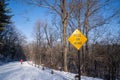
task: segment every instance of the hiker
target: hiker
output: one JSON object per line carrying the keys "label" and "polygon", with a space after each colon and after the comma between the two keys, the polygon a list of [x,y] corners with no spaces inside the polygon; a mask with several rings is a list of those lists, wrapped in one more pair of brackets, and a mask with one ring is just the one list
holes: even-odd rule
{"label": "hiker", "polygon": [[20,61],[22,65],[23,61],[23,60],[21,59]]}

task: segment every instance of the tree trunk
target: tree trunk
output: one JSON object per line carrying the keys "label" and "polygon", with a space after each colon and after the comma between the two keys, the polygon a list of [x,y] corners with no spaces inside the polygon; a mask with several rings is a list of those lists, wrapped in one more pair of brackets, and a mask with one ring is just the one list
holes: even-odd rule
{"label": "tree trunk", "polygon": [[67,42],[66,37],[67,37],[66,33],[67,29],[66,31],[67,27],[67,21],[66,20],[62,23],[64,23],[63,26],[64,27],[63,32],[63,46],[64,52],[63,50],[64,54],[64,71],[68,71],[67,66]]}
{"label": "tree trunk", "polygon": [[[83,31],[84,31],[85,35],[87,38],[88,40],[88,34],[89,28],[88,30],[89,25],[89,21],[90,9],[90,1],[88,0],[87,3],[87,9],[85,15],[84,27],[85,27]],[[87,55],[89,55],[88,46],[88,41],[87,39],[86,44],[84,54],[84,63],[88,63],[85,61],[89,61],[86,59],[88,58]],[[88,67],[84,68],[84,72],[86,72],[87,68]]]}
{"label": "tree trunk", "polygon": [[64,64],[63,68],[64,66],[64,71],[68,71],[67,66],[67,38],[66,40],[67,36],[67,26],[68,18],[66,8],[66,0],[61,0],[61,9],[62,15],[61,16],[63,28],[63,50],[64,48],[63,53],[64,55],[63,56],[64,60],[63,58],[64,62],[62,63]]}

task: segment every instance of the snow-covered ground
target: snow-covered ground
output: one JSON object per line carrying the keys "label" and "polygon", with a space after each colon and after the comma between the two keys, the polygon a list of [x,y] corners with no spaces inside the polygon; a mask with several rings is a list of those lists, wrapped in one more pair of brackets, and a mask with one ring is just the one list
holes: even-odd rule
{"label": "snow-covered ground", "polygon": [[[20,62],[11,62],[11,63],[0,65],[0,80],[75,80],[74,78],[75,74],[65,72],[61,71],[55,71],[54,69],[54,74],[51,74],[51,70],[46,68],[45,70],[42,70],[42,67],[38,68],[35,67],[31,65],[26,62],[24,62],[21,66]],[[101,79],[89,77],[82,76],[82,80],[101,80]]]}

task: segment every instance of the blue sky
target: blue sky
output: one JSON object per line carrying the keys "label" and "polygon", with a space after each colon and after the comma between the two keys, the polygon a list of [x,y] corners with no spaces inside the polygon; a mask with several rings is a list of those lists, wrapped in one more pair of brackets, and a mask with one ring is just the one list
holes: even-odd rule
{"label": "blue sky", "polygon": [[12,18],[12,22],[13,20],[14,24],[18,30],[19,30],[26,36],[28,41],[31,41],[33,36],[32,35],[33,31],[33,27],[34,27],[37,20],[39,20],[39,19],[44,21],[45,20],[51,21],[49,20],[50,18],[48,14],[48,10],[47,10],[43,8],[33,6],[27,5],[21,5],[21,3],[16,2],[12,0],[10,0],[8,7],[11,8],[12,13],[14,16]]}
{"label": "blue sky", "polygon": [[[14,1],[16,0],[10,0],[9,3],[8,7],[11,8],[12,13],[14,16],[12,18],[12,22],[13,20],[14,24],[17,28],[19,30],[26,36],[28,41],[31,41],[33,37],[32,34],[34,30],[33,29],[34,25],[35,26],[36,21],[40,19],[41,20],[43,20],[43,22],[47,20],[49,22],[49,24],[52,18],[50,14],[48,14],[49,11],[47,9],[33,6],[29,5],[23,5],[25,4],[20,5],[22,4],[16,1],[18,0]],[[115,23],[115,20],[111,20],[113,21],[107,26],[109,27],[110,25],[111,29],[108,29],[114,32],[112,33],[116,33],[119,27],[119,25]],[[105,17],[112,13],[111,10],[108,9],[108,11],[103,11],[99,13],[102,13]],[[120,7],[119,3],[117,2],[116,2],[113,4],[112,3],[110,7],[114,7],[113,6],[116,8],[116,7]]]}

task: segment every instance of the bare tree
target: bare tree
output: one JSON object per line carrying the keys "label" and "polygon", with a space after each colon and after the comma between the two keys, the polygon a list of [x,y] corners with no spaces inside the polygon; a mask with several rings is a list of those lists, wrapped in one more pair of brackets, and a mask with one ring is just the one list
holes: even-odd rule
{"label": "bare tree", "polygon": [[36,38],[34,39],[35,41],[35,45],[34,43],[35,47],[34,45],[35,49],[34,47],[35,51],[35,64],[38,63],[36,64],[41,64],[41,59],[42,61],[41,56],[41,51],[42,53],[41,49],[43,36],[44,32],[43,34],[43,23],[39,20],[38,19],[35,25],[33,34],[35,35],[32,35]]}
{"label": "bare tree", "polygon": [[55,0],[52,0],[51,2],[47,0],[27,0],[28,3],[31,4],[41,7],[43,7],[51,10],[59,15],[61,19],[61,21],[63,28],[63,47],[64,51],[63,49],[64,54],[63,59],[64,57],[64,71],[67,71],[67,38],[66,40],[67,36],[66,34],[67,34],[66,30],[67,32],[68,20],[70,15],[73,9],[72,2],[73,4],[74,0],[69,1],[65,0],[57,0],[59,1]]}
{"label": "bare tree", "polygon": [[[49,53],[48,51],[49,55],[50,53],[50,67],[54,66],[53,65],[53,58],[52,51],[53,47],[52,49],[53,45],[53,37],[51,36],[53,36],[50,30],[48,30],[48,25],[46,24],[45,23],[44,30],[46,37],[48,48]],[[49,31],[49,35],[48,33]]]}
{"label": "bare tree", "polygon": [[[111,1],[113,0],[106,0],[102,1],[96,0],[77,0],[74,7],[75,7],[73,12],[72,13],[69,23],[69,25],[71,29],[72,30],[76,28],[79,28],[88,39],[88,40],[85,45],[84,47],[83,45],[82,53],[85,55],[82,55],[84,59],[83,58],[83,63],[86,64],[88,60],[86,59],[90,58],[89,45],[89,41],[91,41],[91,37],[90,39],[91,34],[88,33],[92,33],[95,28],[98,28],[103,26],[107,24],[109,24],[109,22],[117,16],[118,16],[120,11],[119,12],[119,8],[113,10],[115,11],[107,17],[103,17],[103,15],[99,13],[103,10],[104,10],[105,7],[110,7]],[[86,71],[85,68],[84,71]],[[101,37],[100,35],[99,37]]]}

